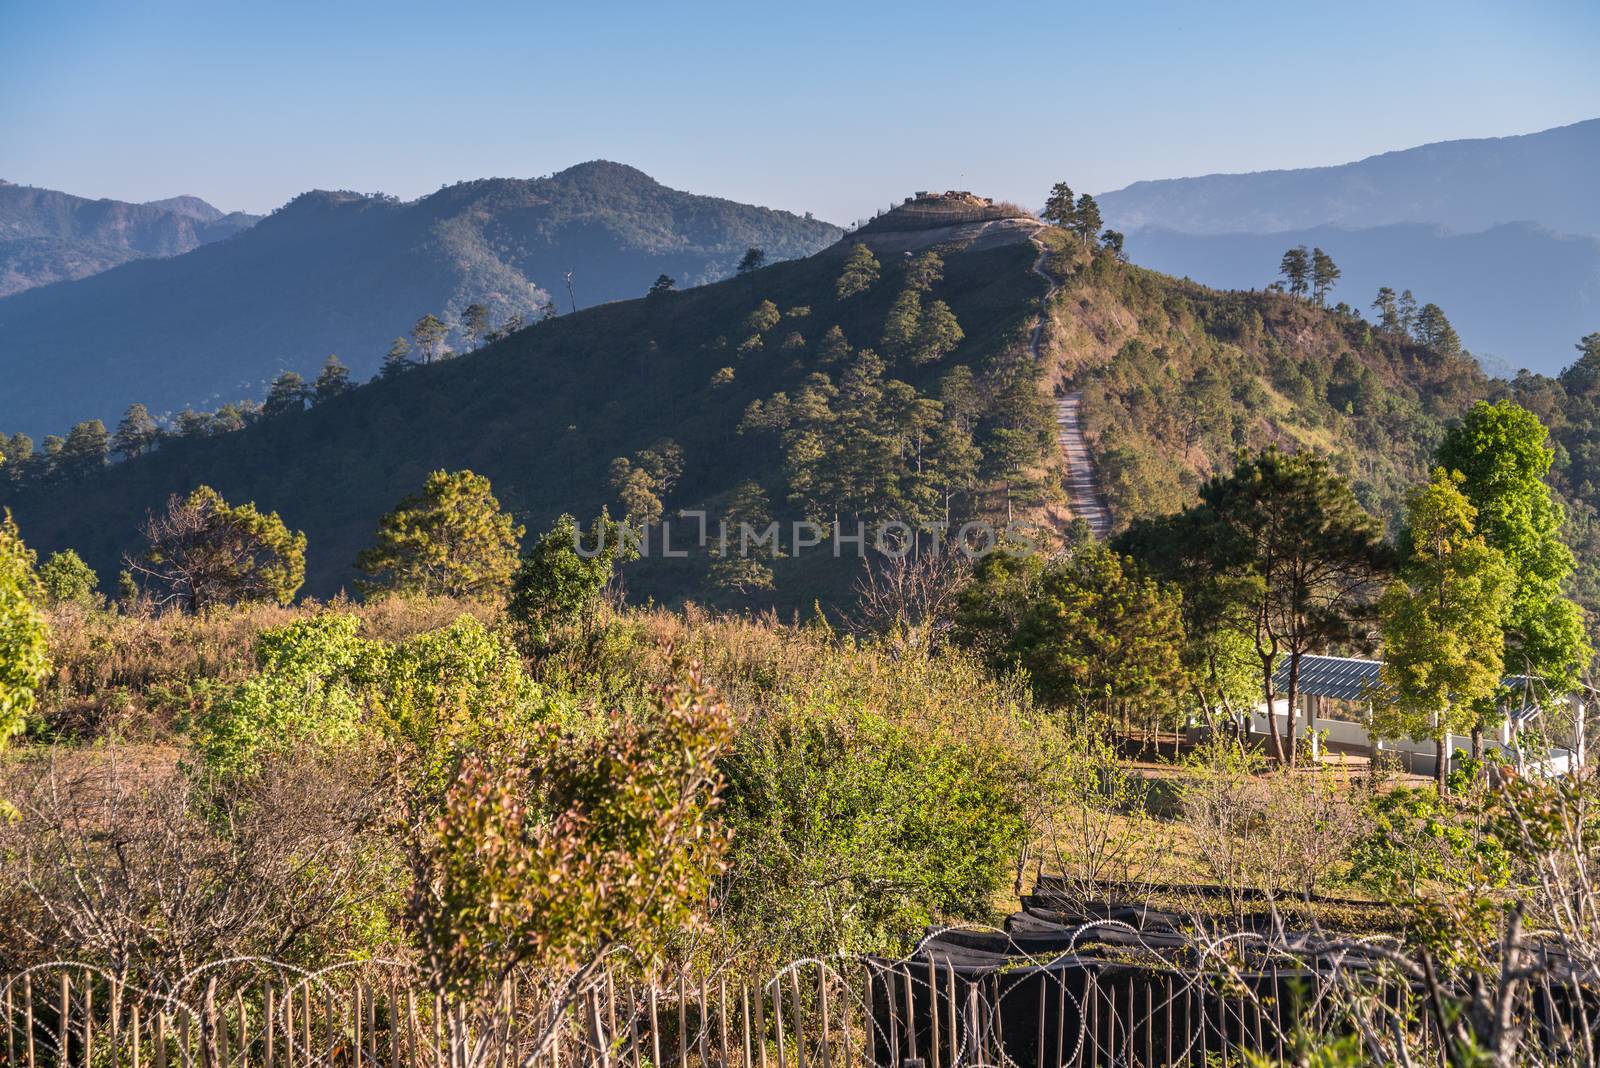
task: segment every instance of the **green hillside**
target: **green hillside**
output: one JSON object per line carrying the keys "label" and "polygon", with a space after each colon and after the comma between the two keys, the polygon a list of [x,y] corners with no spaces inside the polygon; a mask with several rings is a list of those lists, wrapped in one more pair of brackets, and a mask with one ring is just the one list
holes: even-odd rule
{"label": "green hillside", "polygon": [[343,191],[304,193],[237,237],[166,259],[135,262],[73,282],[0,298],[0,428],[38,438],[92,417],[111,423],[129,403],[144,403],[156,416],[262,396],[280,370],[310,376],[334,352],[363,380],[377,370],[390,341],[430,311],[452,328],[451,346],[463,349],[458,319],[468,304],[483,303],[495,326],[517,315],[533,321],[554,301],[562,312],[641,295],[661,272],[688,286],[729,276],[749,246],[763,247],[770,261],[808,255],[838,239],[838,227],[789,213],[670,189],[631,167],[597,160],[539,179],[491,179],[458,183],[415,201]]}
{"label": "green hillside", "polygon": [[[1201,480],[1229,464],[1235,450],[1275,443],[1329,453],[1370,509],[1392,519],[1407,487],[1421,480],[1438,436],[1474,399],[1516,391],[1563,415],[1557,485],[1574,504],[1576,541],[1590,537],[1594,482],[1571,477],[1595,432],[1594,401],[1556,381],[1527,376],[1514,385],[1487,379],[1469,358],[1443,355],[1374,327],[1346,309],[1326,309],[1276,293],[1223,293],[1140,269],[1047,227],[1045,267],[1062,284],[1051,302],[1042,360],[1033,363],[1027,341],[1046,289],[1025,226],[996,241],[965,242],[935,230],[942,271],[900,232],[879,241],[881,275],[861,292],[842,296],[848,244],[711,285],[607,305],[532,326],[468,356],[372,384],[303,411],[260,419],[236,433],[167,440],[156,452],[73,480],[10,485],[6,495],[30,544],[44,551],[74,547],[110,580],[146,512],[202,481],[235,501],[252,500],[309,534],[307,595],[327,595],[352,585],[356,553],[370,541],[378,517],[438,468],[479,471],[533,536],[564,511],[586,519],[638,499],[612,469],[619,457],[644,485],[649,451],[667,439],[682,450],[682,474],[656,486],[666,511],[727,512],[742,482],[758,482],[776,520],[917,518],[1026,517],[1058,527],[1064,516],[1050,394],[1081,389],[1085,425],[1117,523],[1190,503]],[[826,553],[773,562],[774,590],[719,589],[705,553],[663,560],[659,547],[627,572],[632,597],[799,609],[848,598],[861,564]],[[960,327],[961,343],[925,363],[894,330],[912,291],[925,318],[942,301]],[[949,458],[975,448],[970,471]],[[675,540],[697,528],[682,520]]]}
{"label": "green hillside", "polygon": [[[842,366],[823,366],[822,337],[835,325],[856,348],[876,346],[908,267],[888,260],[876,285],[843,301],[835,294],[844,250],[835,250],[713,285],[589,309],[533,326],[471,355],[366,386],[302,413],[266,418],[241,431],[214,437],[170,440],[154,453],[75,481],[15,489],[10,503],[31,544],[44,551],[71,545],[110,579],[147,511],[163,503],[167,495],[206,481],[231,499],[254,499],[309,535],[307,594],[329,594],[351,582],[353,558],[371,537],[377,518],[436,468],[470,468],[490,477],[500,499],[534,532],[565,510],[586,518],[616,500],[607,474],[610,463],[670,436],[684,451],[683,479],[666,500],[669,508],[693,507],[724,494],[744,478],[762,482],[779,512],[786,496],[779,445],[772,435],[738,432],[748,404],[801,384],[815,369],[841,374]],[[962,346],[938,365],[892,369],[925,393],[952,366],[973,366],[982,380],[1009,356],[1026,355],[1025,340],[1044,282],[1028,271],[1036,251],[1025,243],[948,256],[932,297],[948,300],[966,335]],[[703,588],[705,560],[690,563],[642,561],[629,583],[635,593],[669,596]],[[765,300],[781,310],[779,322],[760,332],[746,322]],[[780,579],[779,593],[807,605],[812,594]],[[1049,445],[1042,414],[1034,429],[1042,451]],[[739,350],[753,334],[761,338],[761,348]],[[728,384],[714,382],[722,368],[733,368]],[[835,583],[842,591],[854,578],[853,570]]]}

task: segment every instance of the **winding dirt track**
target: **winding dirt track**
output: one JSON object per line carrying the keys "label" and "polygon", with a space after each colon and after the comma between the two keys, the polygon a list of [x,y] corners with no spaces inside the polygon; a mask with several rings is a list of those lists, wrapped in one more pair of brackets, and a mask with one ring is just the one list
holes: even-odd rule
{"label": "winding dirt track", "polygon": [[[1098,483],[1089,451],[1082,432],[1079,413],[1081,393],[1076,391],[1057,398],[1055,404],[1058,443],[1067,461],[1068,473],[1066,484],[1070,511],[1073,517],[1086,520],[1095,538],[1104,538],[1111,529],[1111,517]],[[1033,242],[1040,250],[1031,270],[1046,281],[1048,288],[1042,303],[1041,312],[1030,338],[1030,353],[1037,364],[1042,358],[1041,346],[1048,313],[1048,303],[1059,288],[1059,283],[1043,267],[1047,252],[1042,243],[1035,238]]]}

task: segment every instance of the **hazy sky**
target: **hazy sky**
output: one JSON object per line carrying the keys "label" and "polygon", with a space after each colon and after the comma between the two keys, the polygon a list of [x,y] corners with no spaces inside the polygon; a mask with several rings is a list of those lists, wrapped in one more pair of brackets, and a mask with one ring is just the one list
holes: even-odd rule
{"label": "hazy sky", "polygon": [[1397,0],[1329,4],[1129,0],[1094,3],[661,3],[363,3],[0,1],[0,178],[88,195],[143,200],[193,192],[225,209],[268,210],[307,188],[345,188],[414,197],[461,178],[541,175],[593,157],[632,163],[672,186],[849,221],[916,189],[959,187],[1037,205],[1056,178],[1097,193],[1142,178],[1333,163],[1435,140],[1529,132],[1600,115],[1600,3]]}

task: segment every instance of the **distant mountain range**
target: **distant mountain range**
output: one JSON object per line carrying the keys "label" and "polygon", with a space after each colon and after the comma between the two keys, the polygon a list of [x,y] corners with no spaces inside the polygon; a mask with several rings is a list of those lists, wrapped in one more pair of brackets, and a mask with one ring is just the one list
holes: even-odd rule
{"label": "distant mountain range", "polygon": [[634,168],[597,160],[539,179],[491,179],[460,183],[413,202],[347,192],[305,193],[236,237],[168,258],[132,262],[74,282],[38,288],[0,299],[0,428],[40,436],[90,417],[113,421],[130,402],[143,402],[156,414],[259,396],[277,373],[294,369],[310,378],[328,353],[337,353],[361,379],[375,372],[390,341],[430,310],[451,323],[471,301],[488,304],[493,322],[536,315],[552,299],[560,312],[641,294],[662,273],[686,287],[728,276],[748,246],[762,247],[770,261],[807,255],[839,239],[840,228],[808,217],[669,189]]}
{"label": "distant mountain range", "polygon": [[260,217],[239,212],[225,213],[193,195],[139,204],[106,199],[93,200],[52,190],[16,185],[0,179],[0,298],[48,283],[81,279],[135,259],[177,255],[230,236],[252,226]]}
{"label": "distant mountain range", "polygon": [[1575,359],[1574,345],[1583,335],[1600,329],[1600,238],[1556,234],[1526,222],[1497,226],[1478,233],[1456,234],[1431,225],[1401,224],[1357,230],[1322,227],[1268,234],[1194,235],[1155,230],[1129,232],[1126,253],[1138,264],[1224,288],[1261,289],[1275,279],[1283,249],[1297,245],[1324,248],[1343,272],[1329,303],[1343,300],[1374,318],[1370,305],[1380,285],[1412,290],[1419,303],[1435,302],[1443,308],[1467,345],[1491,370],[1502,372],[1524,367],[1552,374]]}
{"label": "distant mountain range", "polygon": [[1595,195],[1596,174],[1600,174],[1600,118],[1528,135],[1440,142],[1374,156],[1344,165],[1138,182],[1099,198],[1104,216],[1122,229],[1159,229],[1191,234],[1267,233],[1329,225],[1358,229],[1400,223],[1428,223],[1463,232],[1482,230],[1503,223],[1529,221],[1558,232],[1600,235],[1600,196]]}
{"label": "distant mountain range", "polygon": [[1219,287],[1260,288],[1274,281],[1283,250],[1298,244],[1323,247],[1345,272],[1333,297],[1365,311],[1380,285],[1413,290],[1418,300],[1441,305],[1470,349],[1492,367],[1525,367],[1551,374],[1572,361],[1577,338],[1600,328],[1600,199],[1592,190],[1600,165],[1600,119],[1523,136],[1443,142],[1385,154],[1340,166],[1139,182],[1099,198],[1108,225],[1127,233],[1127,254],[1142,265]]}

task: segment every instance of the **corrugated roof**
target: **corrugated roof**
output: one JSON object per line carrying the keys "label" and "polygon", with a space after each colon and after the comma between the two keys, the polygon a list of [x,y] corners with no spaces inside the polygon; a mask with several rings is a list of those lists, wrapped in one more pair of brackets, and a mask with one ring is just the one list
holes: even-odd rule
{"label": "corrugated roof", "polygon": [[[1380,685],[1381,660],[1313,655],[1301,656],[1298,687],[1301,694],[1344,700],[1364,700]],[[1517,694],[1521,707],[1510,710],[1515,721],[1537,715],[1538,705],[1535,681],[1526,675],[1505,676],[1502,684]],[[1280,692],[1288,686],[1289,660],[1284,656],[1274,676],[1274,687]]]}
{"label": "corrugated roof", "polygon": [[[1308,655],[1301,657],[1298,680],[1299,692],[1308,695],[1345,700],[1360,700],[1378,685],[1382,661],[1377,660]],[[1288,658],[1283,658],[1274,677],[1274,686],[1280,690],[1288,686],[1289,664]]]}

